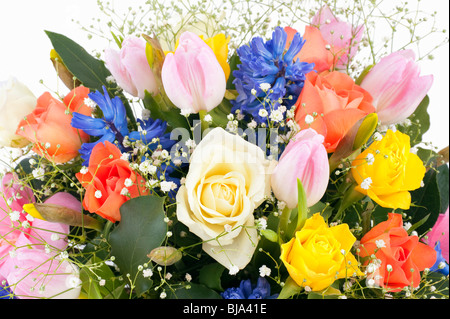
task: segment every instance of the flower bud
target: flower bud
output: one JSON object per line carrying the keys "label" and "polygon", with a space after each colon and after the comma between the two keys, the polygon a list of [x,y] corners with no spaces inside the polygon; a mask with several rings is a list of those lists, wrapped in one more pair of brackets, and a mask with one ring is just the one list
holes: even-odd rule
{"label": "flower bud", "polygon": [[147,255],[152,261],[160,265],[165,266],[169,266],[174,264],[179,261],[182,257],[182,253],[178,250],[175,248],[166,246],[162,246],[154,249]]}
{"label": "flower bud", "polygon": [[102,226],[101,222],[89,216],[81,214],[81,203],[69,193],[60,192],[55,194],[43,203],[29,203],[23,205],[23,210],[33,217],[50,222],[59,223],[74,226],[81,226],[92,229],[101,230]]}
{"label": "flower bud", "polygon": [[306,194],[307,204],[308,208],[320,200],[324,194],[328,184],[329,176],[329,166],[327,152],[323,144],[324,137],[312,129],[307,129],[301,131],[290,141],[282,155],[271,177],[271,183],[272,189],[277,199],[284,201],[289,208],[295,208],[298,203],[297,179],[300,179]]}

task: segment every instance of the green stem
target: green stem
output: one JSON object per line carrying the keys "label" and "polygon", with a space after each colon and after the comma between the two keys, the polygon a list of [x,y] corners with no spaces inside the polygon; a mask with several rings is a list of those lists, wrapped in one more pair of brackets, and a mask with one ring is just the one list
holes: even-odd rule
{"label": "green stem", "polygon": [[277,299],[286,299],[290,298],[295,295],[301,292],[303,288],[298,285],[291,277],[288,277]]}
{"label": "green stem", "polygon": [[205,110],[200,110],[199,113],[200,118],[201,122],[201,126],[202,134],[207,128],[208,130],[209,126],[208,122],[205,121],[205,116],[207,115],[207,111]]}
{"label": "green stem", "polygon": [[374,210],[370,209],[365,211],[362,213],[362,234],[366,234],[371,228],[371,216],[373,211]]}
{"label": "green stem", "polygon": [[291,213],[291,209],[285,207],[282,212],[279,222],[278,229],[278,237],[281,244],[284,243],[284,239],[287,231],[288,229],[289,222]]}
{"label": "green stem", "polygon": [[343,213],[348,207],[364,198],[365,195],[361,193],[356,190],[355,189],[356,184],[352,184],[347,190],[344,195],[337,213],[333,220],[336,221],[340,219],[341,219]]}
{"label": "green stem", "polygon": [[109,236],[109,234],[113,225],[114,225],[114,223],[108,220],[103,230],[103,235],[105,239],[106,237],[106,240]]}
{"label": "green stem", "polygon": [[136,118],[135,117],[132,109],[128,102],[125,98],[122,98],[122,100],[126,110],[126,114],[129,120],[130,120],[130,124],[134,130],[137,130]]}

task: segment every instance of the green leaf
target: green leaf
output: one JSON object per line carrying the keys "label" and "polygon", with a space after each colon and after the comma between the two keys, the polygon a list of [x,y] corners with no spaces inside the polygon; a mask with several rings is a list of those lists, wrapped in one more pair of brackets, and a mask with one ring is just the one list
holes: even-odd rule
{"label": "green leaf", "polygon": [[216,107],[207,113],[212,117],[212,122],[211,127],[226,127],[228,120],[227,116],[232,113],[231,112],[232,104],[229,102],[225,97],[220,104]]}
{"label": "green leaf", "polygon": [[416,153],[423,162],[425,166],[431,165],[432,163],[435,159],[438,156],[436,152],[431,149],[419,147],[417,147],[417,153]]}
{"label": "green leaf", "polygon": [[123,38],[121,35],[117,36],[111,31],[112,32],[110,32],[114,40],[119,48],[123,47],[122,46]]}
{"label": "green leaf", "polygon": [[356,79],[355,84],[360,85],[366,76],[370,71],[372,69],[374,65],[370,65],[368,66],[361,72],[360,76]]}
{"label": "green leaf", "polygon": [[440,202],[440,205],[441,208],[439,213],[444,214],[446,210],[449,205],[449,167],[446,165],[442,165],[437,168],[437,184],[439,192],[441,204]]}
{"label": "green leaf", "polygon": [[278,240],[278,236],[276,232],[270,229],[265,229],[260,231],[261,235],[262,235],[267,239],[272,242],[277,242]]}
{"label": "green leaf", "polygon": [[424,276],[419,289],[417,289],[417,295],[416,293],[417,298],[424,299],[429,299],[433,297],[437,299],[444,298],[448,300],[449,294],[449,278],[441,273],[437,272],[430,272]]}
{"label": "green leaf", "polygon": [[297,178],[298,193],[297,220],[297,224],[296,231],[300,230],[303,226],[308,217],[308,213],[307,200],[306,193],[302,185],[301,181]]}
{"label": "green leaf", "polygon": [[352,150],[355,151],[359,149],[367,142],[374,132],[378,124],[378,115],[375,113],[371,113],[366,116],[363,120],[357,131],[353,141]]}
{"label": "green leaf", "polygon": [[307,201],[306,194],[302,185],[300,179],[297,179],[298,195],[298,202],[297,207],[291,210],[286,207],[283,211],[281,217],[279,225],[279,236],[278,236],[282,243],[289,241],[293,237],[297,231],[301,230],[305,222],[310,216],[309,214],[310,210],[307,206]]}
{"label": "green leaf", "polygon": [[410,142],[412,146],[419,144],[422,140],[423,134],[429,130],[430,126],[430,117],[427,111],[428,106],[430,101],[428,95],[421,101],[421,102],[418,106],[414,112],[408,119],[410,120],[410,124],[406,125],[405,124],[397,126],[398,130],[410,136]]}
{"label": "green leaf", "polygon": [[320,214],[324,219],[326,222],[332,214],[333,210],[332,206],[319,201],[315,204],[313,206],[309,207],[308,216],[308,218],[312,217],[315,213],[320,213]]}
{"label": "green leaf", "polygon": [[[62,60],[67,69],[86,87],[93,91],[99,91],[103,93],[103,85],[107,88],[108,92],[113,96],[113,91],[117,86],[113,83],[107,83],[106,78],[112,74],[110,72],[106,67],[103,61],[97,59],[88,53],[85,49],[75,42],[64,35],[48,31],[45,31],[51,42],[55,50]],[[132,128],[137,130],[135,116],[127,100],[122,95],[120,97],[126,109],[126,113],[131,122]]]}
{"label": "green leaf", "polygon": [[427,215],[417,222],[410,227],[407,231],[407,232],[409,235],[416,229],[425,223],[428,219],[430,215],[429,214]]}
{"label": "green leaf", "polygon": [[[124,283],[116,278],[114,274],[109,267],[104,263],[102,259],[93,256],[85,265],[88,267],[83,267],[80,272],[80,278],[82,282],[82,289],[87,295],[89,299],[103,299],[108,298],[117,299],[123,297],[124,287]],[[98,277],[106,280],[104,285],[100,285]],[[90,268],[94,269],[92,272]]]}
{"label": "green leaf", "polygon": [[421,235],[427,232],[436,222],[441,209],[440,205],[441,201],[437,183],[436,170],[430,169],[425,175],[423,180],[424,186],[411,192],[411,205],[410,209],[404,211],[407,215],[412,217],[411,224],[415,224],[419,222],[429,215],[425,222],[415,229],[419,235]]}
{"label": "green leaf", "polygon": [[238,69],[237,66],[237,65],[241,63],[240,60],[239,56],[235,53],[231,57],[229,61],[230,69],[230,75],[228,79],[226,84],[226,88],[229,90],[235,90],[235,86],[233,83],[233,82],[235,78],[233,74],[233,71]]}
{"label": "green leaf", "polygon": [[330,166],[330,173],[336,169],[343,159],[347,158],[360,148],[370,137],[373,133],[377,125],[378,117],[376,113],[372,113],[367,115],[363,118],[356,122],[352,127],[343,137],[337,146],[336,149],[331,156],[329,160]]}
{"label": "green leaf", "polygon": [[341,294],[342,296],[342,293],[338,290],[334,288],[330,287],[325,291],[323,292],[310,292],[308,295],[308,299],[338,299]]}
{"label": "green leaf", "polygon": [[303,289],[303,288],[298,285],[291,277],[288,277],[277,299],[288,299],[300,293]]}
{"label": "green leaf", "polygon": [[163,96],[159,94],[155,96],[151,94],[146,91],[145,97],[143,101],[144,105],[146,109],[150,110],[151,118],[156,119],[160,119],[167,122],[170,127],[169,128],[170,131],[177,128],[183,128],[189,130],[189,124],[185,116],[181,115],[180,110],[172,105],[168,105]]}
{"label": "green leaf", "polygon": [[102,91],[102,85],[108,88],[112,86],[106,82],[106,78],[112,74],[109,71],[105,66],[103,62],[95,58],[91,55],[82,47],[78,44],[64,35],[48,31],[44,31],[50,39],[55,50],[59,55],[63,61],[64,64],[71,73],[87,87],[92,90],[97,90]]}
{"label": "green leaf", "polygon": [[109,241],[111,245],[111,255],[115,257],[115,262],[124,276],[130,275],[130,280],[134,283],[137,294],[140,295],[149,289],[152,285],[152,281],[142,276],[142,272],[137,271],[139,266],[149,262],[148,254],[155,248],[162,244],[166,236],[167,226],[164,220],[165,215],[163,207],[164,202],[164,198],[153,196],[141,196],[129,200],[120,207],[121,220],[117,227],[110,234]]}
{"label": "green leaf", "polygon": [[168,293],[168,298],[171,299],[221,299],[221,296],[215,291],[203,285],[194,283],[187,284],[187,286],[173,290]]}
{"label": "green leaf", "polygon": [[213,289],[219,291],[223,291],[223,289],[221,285],[221,276],[225,268],[225,267],[218,263],[214,263],[206,265],[200,269],[199,276],[199,283],[211,289]]}

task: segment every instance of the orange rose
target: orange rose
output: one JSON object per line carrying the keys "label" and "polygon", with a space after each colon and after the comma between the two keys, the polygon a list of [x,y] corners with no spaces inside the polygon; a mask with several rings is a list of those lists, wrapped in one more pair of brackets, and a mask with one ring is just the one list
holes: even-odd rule
{"label": "orange rose", "polygon": [[38,98],[36,108],[19,123],[16,133],[34,143],[33,151],[49,160],[58,163],[64,163],[76,157],[81,146],[81,144],[89,140],[89,136],[85,133],[71,126],[72,112],[76,112],[91,116],[91,108],[84,104],[84,99],[88,97],[89,89],[85,87],[81,86],[73,90],[61,101],[52,97],[50,93],[46,92]]}
{"label": "orange rose", "polygon": [[120,221],[120,208],[122,204],[132,198],[148,194],[148,190],[144,186],[145,181],[141,176],[133,171],[126,160],[121,159],[121,152],[115,145],[107,141],[98,143],[93,149],[90,157],[89,166],[86,171],[82,171],[76,174],[76,176],[86,190],[83,202],[83,207],[92,213],[96,213],[104,218],[113,222]]}
{"label": "orange rose", "polygon": [[[370,264],[366,269],[369,278],[373,277],[374,282],[386,288],[390,291],[394,292],[398,291],[407,286],[414,288],[418,287],[421,279],[420,272],[427,268],[431,268],[434,264],[437,258],[435,250],[431,247],[419,242],[418,236],[409,236],[403,227],[402,214],[389,213],[388,220],[378,224],[362,237],[360,244],[359,253],[359,257],[369,257],[364,264],[366,266]],[[370,258],[371,255],[375,255],[375,259]]]}
{"label": "orange rose", "polygon": [[302,130],[309,127],[325,137],[324,145],[329,153],[334,152],[341,139],[357,121],[370,113],[375,112],[370,94],[354,83],[351,77],[343,73],[336,71],[331,72],[324,72],[320,74],[313,72],[308,73],[301,93],[296,103],[295,120]]}

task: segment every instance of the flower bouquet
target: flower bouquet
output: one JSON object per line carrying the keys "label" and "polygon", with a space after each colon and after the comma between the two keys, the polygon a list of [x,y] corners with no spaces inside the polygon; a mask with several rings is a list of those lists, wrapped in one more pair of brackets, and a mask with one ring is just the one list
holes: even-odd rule
{"label": "flower bouquet", "polygon": [[[425,147],[421,137],[429,129],[428,94],[434,76],[421,74],[419,60],[432,55],[418,56],[412,48],[423,38],[416,27],[430,21],[404,5],[384,9],[375,1],[289,3],[274,1],[212,2],[202,1],[188,6],[172,3],[169,8],[154,0],[129,11],[119,24],[113,9],[98,1],[108,20],[106,33],[85,28],[90,37],[101,34],[111,41],[101,54],[90,53],[67,36],[46,30],[51,46],[50,58],[60,79],[69,90],[61,95],[47,92],[36,98],[24,84],[13,78],[0,85],[0,143],[12,158],[8,158],[0,185],[0,298],[179,299],[303,299],[448,298],[448,148],[441,151]],[[391,23],[392,37],[377,42],[374,24],[381,20]],[[410,41],[397,49],[392,38],[402,26],[410,31]]]}

